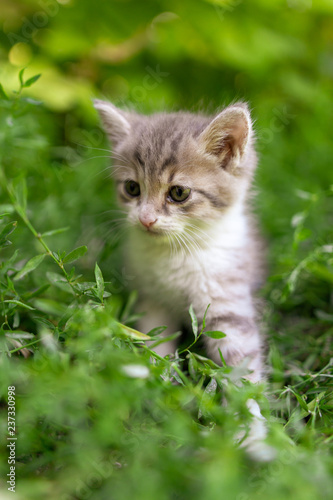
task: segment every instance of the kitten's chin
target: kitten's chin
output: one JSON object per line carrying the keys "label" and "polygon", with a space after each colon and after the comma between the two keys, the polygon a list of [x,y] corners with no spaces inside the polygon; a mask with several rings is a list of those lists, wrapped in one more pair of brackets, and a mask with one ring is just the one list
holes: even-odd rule
{"label": "kitten's chin", "polygon": [[161,240],[167,239],[167,233],[162,228],[156,227],[146,228],[141,225],[137,225],[136,228],[140,234],[144,235],[148,238],[152,238]]}

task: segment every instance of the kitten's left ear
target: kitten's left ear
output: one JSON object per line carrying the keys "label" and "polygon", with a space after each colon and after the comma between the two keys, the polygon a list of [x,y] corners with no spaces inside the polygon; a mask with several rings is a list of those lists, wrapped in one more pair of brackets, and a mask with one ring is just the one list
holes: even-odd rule
{"label": "kitten's left ear", "polygon": [[129,134],[131,129],[131,125],[129,119],[129,113],[123,111],[119,109],[111,103],[106,101],[98,100],[94,100],[94,107],[99,113],[103,123],[104,128],[110,139],[113,144],[115,145],[125,139]]}
{"label": "kitten's left ear", "polygon": [[198,139],[200,146],[203,147],[204,151],[217,157],[222,168],[232,173],[236,173],[249,144],[249,141],[252,135],[252,124],[249,111],[246,104],[240,103],[228,107],[219,114],[204,130],[200,135]]}

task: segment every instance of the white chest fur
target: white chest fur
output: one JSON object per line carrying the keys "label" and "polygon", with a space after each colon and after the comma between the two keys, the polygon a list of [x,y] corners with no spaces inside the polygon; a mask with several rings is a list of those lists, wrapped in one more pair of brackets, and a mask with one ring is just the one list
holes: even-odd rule
{"label": "white chest fur", "polygon": [[148,297],[157,303],[166,307],[174,314],[180,317],[188,317],[187,310],[190,304],[193,304],[197,313],[202,315],[207,305],[221,298],[230,286],[230,277],[238,273],[240,254],[246,251],[246,246],[249,239],[247,233],[247,222],[245,217],[240,211],[232,210],[207,230],[207,238],[205,246],[201,241],[200,246],[193,246],[190,253],[187,249],[173,253],[167,240],[162,242],[156,237],[138,230],[133,231],[129,239],[127,249],[128,262],[131,272],[135,277],[135,286],[143,296]]}

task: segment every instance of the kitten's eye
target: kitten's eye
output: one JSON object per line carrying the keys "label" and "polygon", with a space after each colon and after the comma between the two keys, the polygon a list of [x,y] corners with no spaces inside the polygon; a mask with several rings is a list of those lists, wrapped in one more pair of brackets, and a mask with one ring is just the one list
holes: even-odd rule
{"label": "kitten's eye", "polygon": [[190,188],[184,188],[180,186],[174,186],[170,189],[169,193],[169,197],[172,201],[176,202],[180,202],[184,201],[189,197],[191,190]]}
{"label": "kitten's eye", "polygon": [[125,182],[125,189],[127,193],[128,194],[133,197],[138,197],[140,194],[140,186],[137,182],[132,180],[129,180]]}

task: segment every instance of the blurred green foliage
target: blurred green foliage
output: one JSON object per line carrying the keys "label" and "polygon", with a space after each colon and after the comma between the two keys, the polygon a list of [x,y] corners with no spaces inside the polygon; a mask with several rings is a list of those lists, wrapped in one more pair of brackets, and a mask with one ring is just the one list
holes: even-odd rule
{"label": "blurred green foliage", "polygon": [[[1,431],[7,436],[7,387],[16,385],[17,465],[17,499],[85,499],[216,499],[274,499],[312,500],[331,498],[333,465],[332,452],[332,334],[333,330],[332,185],[331,161],[333,149],[330,131],[333,69],[333,3],[329,0],[250,0],[145,1],[117,0],[95,3],[84,0],[2,0],[0,44],[0,169],[1,324],[0,345]],[[132,278],[121,263],[116,209],[108,167],[109,148],[90,100],[96,96],[145,113],[161,110],[189,109],[212,112],[233,100],[244,99],[250,103],[255,124],[260,162],[255,187],[257,194],[253,204],[268,245],[269,277],[263,291],[263,317],[269,351],[269,388],[235,384],[242,374],[227,367],[220,368],[194,353],[184,359],[152,361],[142,339],[132,329],[134,295],[127,297],[126,288]],[[269,442],[276,450],[276,457],[271,463],[256,463],[234,444],[234,434],[251,420],[244,402],[250,397],[258,400],[268,420]],[[1,442],[1,479],[8,473],[6,440]],[[219,405],[222,395],[229,401],[227,409]],[[216,392],[208,390],[213,379],[217,381]],[[0,492],[6,499],[6,484]]]}

